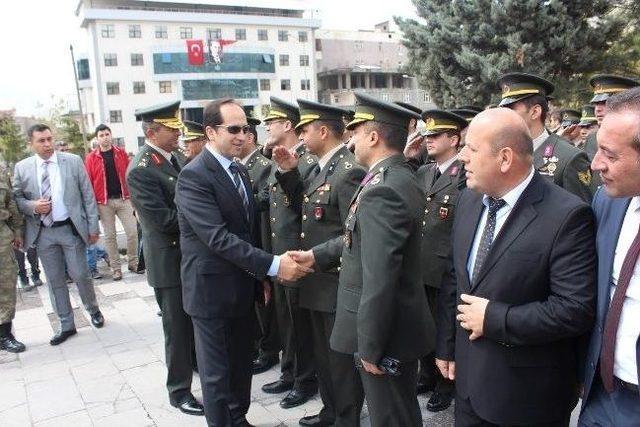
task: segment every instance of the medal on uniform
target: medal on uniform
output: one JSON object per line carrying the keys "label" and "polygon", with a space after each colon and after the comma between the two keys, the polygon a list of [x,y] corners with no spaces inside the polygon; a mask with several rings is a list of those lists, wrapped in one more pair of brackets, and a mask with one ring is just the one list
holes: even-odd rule
{"label": "medal on uniform", "polygon": [[346,247],[350,249],[351,247],[352,242],[351,235],[351,231],[349,231],[347,230],[343,238],[344,243]]}
{"label": "medal on uniform", "polygon": [[289,196],[284,195],[283,200],[284,205],[288,207],[289,205],[290,207],[290,201],[288,197]]}
{"label": "medal on uniform", "polygon": [[156,153],[152,153],[151,156],[154,163],[159,166],[162,162]]}
{"label": "medal on uniform", "polygon": [[321,220],[323,218],[324,214],[324,210],[322,207],[318,206],[314,208],[314,216],[317,221]]}
{"label": "medal on uniform", "polygon": [[544,157],[550,157],[553,155],[554,149],[553,145],[547,145],[545,148],[544,153]]}
{"label": "medal on uniform", "polygon": [[439,216],[441,220],[443,220],[447,219],[449,213],[449,209],[445,207],[440,207],[439,212]]}
{"label": "medal on uniform", "polygon": [[459,171],[459,167],[458,166],[454,166],[451,170],[450,172],[450,176],[453,176],[457,175],[458,171]]}

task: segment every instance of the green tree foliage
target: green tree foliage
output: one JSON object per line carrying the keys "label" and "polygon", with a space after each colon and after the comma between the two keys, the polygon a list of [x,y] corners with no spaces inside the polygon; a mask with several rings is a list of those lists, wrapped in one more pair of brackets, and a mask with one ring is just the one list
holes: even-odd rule
{"label": "green tree foliage", "polygon": [[67,143],[71,152],[84,158],[85,152],[82,135],[79,124],[75,117],[68,113],[69,109],[68,104],[61,99],[53,99],[51,108],[49,113],[49,117],[47,121],[54,131],[54,137],[55,141],[63,141]]}
{"label": "green tree foliage", "polygon": [[499,92],[495,85],[497,78],[505,72],[522,71],[540,75],[552,81],[556,86],[555,95],[561,102],[578,105],[587,99],[589,92],[588,77],[597,72],[618,72],[629,74],[637,57],[637,50],[629,42],[630,34],[626,31],[627,19],[616,11],[616,4],[602,0],[545,0],[413,0],[420,20],[395,18],[405,37],[404,45],[409,49],[409,70],[417,75],[420,84],[429,91],[435,103],[446,108],[464,104],[487,104],[498,99]]}
{"label": "green tree foliage", "polygon": [[24,158],[28,155],[26,147],[26,139],[22,134],[19,127],[14,120],[13,114],[4,114],[0,116],[0,149],[1,159],[11,165]]}

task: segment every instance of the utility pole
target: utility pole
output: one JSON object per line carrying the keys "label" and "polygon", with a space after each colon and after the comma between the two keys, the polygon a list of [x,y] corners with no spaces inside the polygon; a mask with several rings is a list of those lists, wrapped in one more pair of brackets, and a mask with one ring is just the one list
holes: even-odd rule
{"label": "utility pole", "polygon": [[80,116],[80,124],[83,141],[85,155],[88,155],[89,149],[86,132],[85,125],[83,109],[81,101],[80,91],[79,84],[78,75],[76,67],[76,63],[73,50],[73,47],[70,43],[70,49],[73,68],[78,103]]}

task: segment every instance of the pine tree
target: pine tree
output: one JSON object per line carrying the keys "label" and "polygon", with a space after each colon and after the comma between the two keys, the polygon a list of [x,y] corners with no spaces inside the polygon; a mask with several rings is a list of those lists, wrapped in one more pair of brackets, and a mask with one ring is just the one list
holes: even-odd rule
{"label": "pine tree", "polygon": [[409,51],[409,71],[416,74],[421,85],[429,91],[435,103],[445,108],[466,104],[487,104],[498,99],[499,92],[494,83],[501,74],[513,71],[522,71],[544,76],[556,85],[555,96],[561,101],[578,104],[586,99],[590,90],[587,80],[591,74],[604,71],[628,73],[638,53],[635,48],[627,48],[625,30],[628,20],[614,12],[615,5],[605,0],[412,0],[423,23],[410,19],[395,18],[405,37],[404,43]]}
{"label": "pine tree", "polygon": [[19,126],[15,122],[13,115],[9,114],[0,115],[0,151],[2,159],[10,165],[14,164],[28,155],[26,148],[26,139],[21,133]]}

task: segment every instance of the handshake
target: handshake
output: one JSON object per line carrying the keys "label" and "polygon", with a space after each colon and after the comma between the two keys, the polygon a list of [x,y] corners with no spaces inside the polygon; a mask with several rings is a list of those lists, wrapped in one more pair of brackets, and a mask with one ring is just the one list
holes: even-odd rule
{"label": "handshake", "polygon": [[280,281],[287,282],[295,281],[313,272],[313,268],[315,264],[315,258],[312,251],[308,250],[309,251],[290,251],[286,252],[280,256],[280,265],[277,273],[277,277]]}

